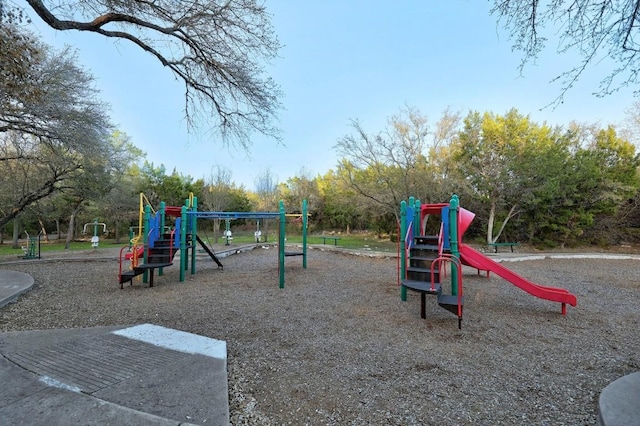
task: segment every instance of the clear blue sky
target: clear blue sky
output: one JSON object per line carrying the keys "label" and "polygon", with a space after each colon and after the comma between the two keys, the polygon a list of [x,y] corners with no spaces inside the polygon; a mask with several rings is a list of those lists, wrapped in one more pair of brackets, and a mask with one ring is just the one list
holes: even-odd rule
{"label": "clear blue sky", "polygon": [[121,130],[130,135],[134,144],[146,152],[149,161],[194,178],[209,178],[213,166],[221,165],[231,170],[233,181],[253,191],[255,178],[268,168],[281,182],[304,171],[313,177],[335,168],[338,159],[333,148],[339,138],[351,132],[350,119],[358,119],[370,134],[386,127],[387,118],[407,105],[417,108],[435,124],[445,109],[489,111],[501,114],[514,107],[536,121],[563,125],[573,121],[618,125],[624,118],[624,111],[633,104],[632,90],[626,89],[612,96],[598,98],[592,94],[613,66],[605,60],[588,69],[578,84],[566,94],[564,103],[556,108],[542,109],[559,95],[562,86],[549,81],[575,64],[575,57],[559,56],[554,49],[556,40],[550,40],[548,50],[520,76],[518,66],[522,58],[521,53],[512,51],[512,43],[489,13],[491,2],[485,0],[409,1],[342,0],[306,1],[266,0],[275,30],[283,46],[279,58],[267,69],[285,92],[279,126],[283,131],[282,144],[256,134],[249,152],[226,146],[211,137],[188,134],[184,120],[183,86],[153,58],[133,46],[94,35],[52,31],[36,18],[33,25],[47,43],[57,47],[67,44],[77,48],[79,63],[94,75],[103,100],[111,105],[111,117]]}

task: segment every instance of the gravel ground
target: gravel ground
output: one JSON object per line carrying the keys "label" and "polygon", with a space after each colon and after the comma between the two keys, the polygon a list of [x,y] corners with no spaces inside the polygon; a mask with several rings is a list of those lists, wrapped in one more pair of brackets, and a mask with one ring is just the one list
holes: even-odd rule
{"label": "gravel ground", "polygon": [[309,251],[307,270],[301,267],[301,258],[287,258],[285,289],[278,289],[277,250],[258,249],[224,258],[225,271],[218,271],[210,260],[198,261],[198,272],[180,283],[177,267],[166,268],[164,276],[156,276],[154,289],[138,282],[119,290],[116,260],[95,260],[89,252],[84,262],[59,261],[0,264],[0,268],[28,272],[36,279],[34,289],[0,310],[0,331],[7,331],[152,323],[227,341],[231,419],[233,425],[518,425],[595,425],[598,395],[608,383],[626,374],[640,370],[640,260],[601,260],[587,259],[522,261],[507,264],[510,269],[540,284],[567,288],[578,297],[578,306],[562,317],[559,304],[537,299],[497,277],[486,278],[469,269],[464,273],[466,301],[462,331],[457,329],[457,317],[438,307],[435,299],[428,299],[426,321],[420,318],[419,295],[409,292],[408,302],[400,302],[395,259],[364,257],[315,249]]}

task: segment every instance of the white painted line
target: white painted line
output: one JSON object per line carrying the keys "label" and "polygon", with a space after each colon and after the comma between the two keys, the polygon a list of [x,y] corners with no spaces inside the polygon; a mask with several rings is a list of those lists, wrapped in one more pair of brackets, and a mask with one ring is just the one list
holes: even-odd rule
{"label": "white painted line", "polygon": [[143,324],[111,332],[117,335],[151,344],[156,346],[191,354],[198,354],[221,359],[227,359],[226,342],[198,335],[151,324]]}
{"label": "white painted line", "polygon": [[529,256],[515,257],[510,258],[492,259],[498,262],[517,262],[521,261],[538,260],[543,260],[547,258],[547,256],[543,255],[531,255],[533,256]]}
{"label": "white painted line", "polygon": [[561,255],[551,254],[547,256],[552,259],[600,259],[623,260],[628,260],[639,259],[639,256],[629,255],[622,255],[600,254],[583,254]]}
{"label": "white painted line", "polygon": [[81,389],[77,387],[66,384],[50,377],[46,376],[41,376],[38,380],[49,386],[67,390],[78,393],[82,392],[81,391]]}

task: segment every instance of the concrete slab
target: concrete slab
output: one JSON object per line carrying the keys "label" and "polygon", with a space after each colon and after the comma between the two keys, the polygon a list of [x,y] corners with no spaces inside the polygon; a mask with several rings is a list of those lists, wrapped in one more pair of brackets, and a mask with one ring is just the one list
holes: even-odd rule
{"label": "concrete slab", "polygon": [[[149,324],[130,326],[61,330],[52,330],[0,333],[0,402],[0,424],[59,425],[137,424],[182,425],[188,424],[229,425],[226,359],[226,343],[213,339]],[[204,354],[194,351],[193,342],[198,342],[197,348],[216,348]],[[135,337],[141,332],[154,343]]]}
{"label": "concrete slab", "polygon": [[33,278],[28,274],[22,272],[2,270],[4,271],[0,271],[0,307],[1,307],[15,300],[22,294],[26,292],[32,288],[34,284]]}
{"label": "concrete slab", "polygon": [[141,411],[133,410],[79,393],[49,387],[42,391],[29,395],[14,404],[0,408],[0,424],[39,426],[54,426],[89,425],[94,426],[109,425],[172,426],[185,425],[185,423],[156,416]]}
{"label": "concrete slab", "polygon": [[603,389],[599,399],[598,408],[598,424],[601,426],[635,426],[640,425],[640,372],[636,372],[622,377],[616,380]]}
{"label": "concrete slab", "polygon": [[[30,395],[40,392],[49,387],[45,383],[39,382],[37,376],[17,366],[5,358],[0,357],[0,377],[3,379],[0,388],[0,414],[3,408],[15,403]],[[10,424],[1,422],[1,424]]]}

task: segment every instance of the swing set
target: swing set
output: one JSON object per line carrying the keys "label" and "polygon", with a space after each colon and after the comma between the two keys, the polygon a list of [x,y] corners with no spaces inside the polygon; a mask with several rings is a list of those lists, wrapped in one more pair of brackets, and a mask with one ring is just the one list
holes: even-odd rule
{"label": "swing set", "polygon": [[[303,269],[307,267],[307,231],[308,225],[307,200],[302,200],[302,214],[286,214],[283,201],[279,202],[279,212],[210,212],[197,210],[197,198],[191,194],[182,207],[168,206],[161,202],[159,211],[155,212],[151,207],[148,199],[141,192],[140,197],[140,211],[138,233],[130,238],[130,244],[121,249],[119,279],[122,289],[122,283],[128,281],[132,282],[134,276],[143,275],[143,282],[147,282],[148,272],[150,275],[149,286],[153,286],[153,270],[158,267],[160,276],[163,268],[172,265],[175,254],[180,252],[180,282],[184,281],[189,264],[192,276],[196,274],[196,241],[222,269],[222,264],[197,234],[197,219],[223,219],[228,222],[234,219],[279,219],[278,259],[279,271],[279,288],[285,288],[285,257],[302,256]],[[285,251],[285,242],[286,220],[287,216],[296,216],[302,224],[302,252]],[[167,215],[176,217],[174,229],[166,230],[165,219]],[[130,271],[123,272],[123,260],[131,260]],[[255,235],[257,243],[261,234],[258,227]],[[124,249],[128,249],[128,253],[123,255]],[[153,259],[161,259],[157,263]]]}

